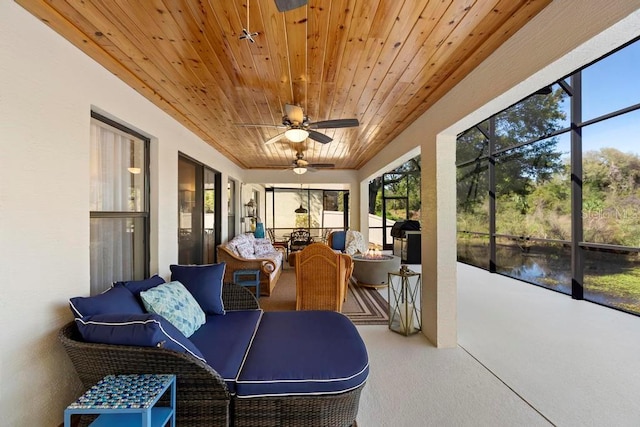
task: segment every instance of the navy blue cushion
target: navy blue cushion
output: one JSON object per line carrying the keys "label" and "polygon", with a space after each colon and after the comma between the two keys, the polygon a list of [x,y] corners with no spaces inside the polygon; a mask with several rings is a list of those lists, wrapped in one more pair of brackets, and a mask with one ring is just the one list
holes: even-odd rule
{"label": "navy blue cushion", "polygon": [[164,279],[157,274],[147,279],[135,281],[120,281],[115,283],[113,287],[125,287],[135,295],[138,296],[140,292],[145,291],[158,285],[165,283]]}
{"label": "navy blue cushion", "polygon": [[332,232],[331,240],[332,244],[332,246],[331,244],[332,249],[343,251],[345,249],[346,243],[346,231],[334,231],[336,232]]}
{"label": "navy blue cushion", "polygon": [[206,314],[225,314],[222,296],[222,286],[226,263],[219,264],[203,265],[170,265],[171,274],[171,280],[181,282],[193,296]]}
{"label": "navy blue cushion", "polygon": [[228,311],[225,316],[213,315],[207,316],[206,323],[199,328],[189,339],[201,350],[209,365],[219,373],[226,382],[231,393],[235,393],[235,382],[242,362],[262,316],[262,310],[248,310],[244,311]]}
{"label": "navy blue cushion", "polygon": [[75,320],[79,331],[84,340],[88,342],[108,344],[166,348],[177,352],[189,354],[206,363],[205,358],[197,347],[167,320],[156,314],[147,314],[126,315],[118,314],[107,314],[83,317]]}
{"label": "navy blue cushion", "polygon": [[366,347],[353,323],[345,316],[339,313],[328,311],[299,311],[297,312],[268,312],[264,314],[236,383],[236,393],[239,398],[266,396],[336,394],[352,390],[362,385],[368,377],[369,368]]}
{"label": "navy blue cushion", "polygon": [[123,287],[113,287],[101,294],[89,297],[75,297],[70,299],[70,308],[75,318],[79,317],[90,316],[100,314],[126,313],[131,314],[142,314],[146,312],[133,294],[127,289]]}

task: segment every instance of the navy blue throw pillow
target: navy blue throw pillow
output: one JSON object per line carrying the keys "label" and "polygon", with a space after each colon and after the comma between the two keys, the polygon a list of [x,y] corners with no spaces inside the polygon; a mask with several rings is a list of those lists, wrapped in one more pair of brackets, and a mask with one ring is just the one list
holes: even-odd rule
{"label": "navy blue throw pillow", "polygon": [[133,294],[127,289],[123,287],[113,287],[101,294],[89,297],[74,297],[69,300],[71,309],[75,318],[79,317],[90,316],[100,314],[111,314],[115,313],[142,314],[146,312]]}
{"label": "navy blue throw pillow", "polygon": [[166,348],[177,352],[189,354],[206,363],[205,358],[197,347],[167,320],[156,314],[147,313],[143,314],[109,314],[89,316],[76,319],[76,324],[83,339],[88,342],[108,344]]}
{"label": "navy blue throw pillow", "polygon": [[206,314],[225,314],[222,296],[222,287],[226,263],[202,265],[170,265],[171,274],[171,280],[181,282],[193,296]]}
{"label": "navy blue throw pillow", "polygon": [[134,295],[139,296],[140,292],[145,291],[158,285],[165,283],[164,279],[156,274],[149,278],[143,280],[133,281],[120,281],[115,283],[113,287],[124,287],[133,293]]}

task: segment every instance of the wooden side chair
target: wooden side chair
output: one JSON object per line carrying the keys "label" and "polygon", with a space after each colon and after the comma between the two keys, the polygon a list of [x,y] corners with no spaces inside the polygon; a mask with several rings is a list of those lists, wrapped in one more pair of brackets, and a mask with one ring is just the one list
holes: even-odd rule
{"label": "wooden side chair", "polygon": [[321,243],[312,243],[297,253],[295,257],[296,287],[296,310],[329,310],[341,312],[346,295],[349,278],[353,268],[351,256],[337,253],[328,246]]}

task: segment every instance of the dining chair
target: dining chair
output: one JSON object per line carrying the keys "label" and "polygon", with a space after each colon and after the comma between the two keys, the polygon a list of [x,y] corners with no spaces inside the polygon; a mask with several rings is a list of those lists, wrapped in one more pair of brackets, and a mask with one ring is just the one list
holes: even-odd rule
{"label": "dining chair", "polygon": [[290,252],[298,251],[303,249],[310,244],[313,243],[313,239],[311,237],[309,229],[295,229],[291,234],[289,241],[289,248]]}
{"label": "dining chair", "polygon": [[289,244],[288,240],[277,240],[274,228],[270,228],[266,230],[270,240],[273,247],[278,250],[282,250],[284,252],[283,263],[284,264],[288,258],[289,250]]}
{"label": "dining chair", "polygon": [[323,243],[328,244],[328,238],[332,231],[332,229],[328,228],[324,228],[323,231],[321,239],[322,244]]}

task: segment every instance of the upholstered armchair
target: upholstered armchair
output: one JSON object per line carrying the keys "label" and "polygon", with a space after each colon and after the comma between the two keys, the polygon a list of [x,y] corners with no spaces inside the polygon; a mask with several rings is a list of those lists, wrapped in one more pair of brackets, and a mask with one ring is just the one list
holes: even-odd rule
{"label": "upholstered armchair", "polygon": [[327,244],[333,249],[342,252],[344,251],[346,242],[346,231],[342,230],[336,230],[338,231],[333,231],[329,233],[327,240]]}
{"label": "upholstered armchair", "polygon": [[320,243],[313,243],[296,253],[295,260],[296,284],[296,310],[331,310],[340,312],[346,296],[348,281],[353,269],[353,261],[349,255],[337,253],[327,245]]}
{"label": "upholstered armchair", "polygon": [[338,231],[334,231],[329,234],[327,244],[333,249],[351,255],[358,253],[367,253],[368,247],[361,232],[353,230],[340,230]]}

